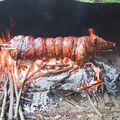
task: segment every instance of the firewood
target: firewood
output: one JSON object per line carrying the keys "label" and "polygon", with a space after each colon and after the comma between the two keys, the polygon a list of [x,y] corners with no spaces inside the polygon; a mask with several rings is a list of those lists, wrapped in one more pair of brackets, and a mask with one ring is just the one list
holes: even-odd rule
{"label": "firewood", "polygon": [[15,109],[15,113],[14,118],[17,119],[18,117],[18,113],[20,100],[23,89],[25,84],[27,80],[27,78],[32,66],[33,66],[34,61],[33,61],[29,68],[28,69],[28,70],[24,79],[21,87],[19,91],[16,103]]}
{"label": "firewood", "polygon": [[1,112],[0,116],[0,120],[3,120],[5,114],[5,110],[7,98],[7,90],[8,78],[5,82],[4,87],[4,98],[3,99]]}
{"label": "firewood", "polygon": [[10,99],[9,112],[8,119],[11,120],[13,119],[13,115],[14,103],[14,90],[13,81],[11,77],[11,74],[9,72],[8,74],[10,86]]}
{"label": "firewood", "polygon": [[[25,120],[22,110],[21,105],[19,105],[19,115],[21,120]],[[14,85],[15,91],[16,99],[18,99],[18,91],[15,79],[14,80]]]}

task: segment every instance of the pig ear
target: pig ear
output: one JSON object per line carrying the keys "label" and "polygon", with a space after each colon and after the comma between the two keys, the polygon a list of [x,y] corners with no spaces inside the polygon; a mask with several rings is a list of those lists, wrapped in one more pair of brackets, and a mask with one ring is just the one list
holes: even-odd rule
{"label": "pig ear", "polygon": [[95,33],[93,29],[91,28],[89,28],[88,31],[90,36],[93,35],[95,35]]}
{"label": "pig ear", "polygon": [[91,28],[88,29],[88,30],[90,37],[94,38],[92,39],[96,38],[95,35],[95,33],[93,29]]}

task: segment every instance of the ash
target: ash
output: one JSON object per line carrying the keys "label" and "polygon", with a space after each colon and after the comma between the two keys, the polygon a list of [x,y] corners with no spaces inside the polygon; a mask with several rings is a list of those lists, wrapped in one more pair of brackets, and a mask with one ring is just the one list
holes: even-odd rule
{"label": "ash", "polygon": [[[92,69],[94,65],[91,63],[87,63],[83,68],[79,69],[77,73],[72,75],[71,77],[70,75],[70,79],[69,77],[66,83],[62,85],[60,89],[65,89],[63,90],[71,91],[71,90],[75,92],[79,93],[83,95],[84,93],[84,91],[80,91],[78,90],[82,89],[82,85],[87,85],[88,87],[91,83],[91,81],[97,81],[95,80],[96,78],[96,73],[92,70],[94,69]],[[91,86],[91,89],[89,89],[90,94],[91,92],[94,93],[97,91],[97,85],[96,88],[95,86],[93,90]]]}
{"label": "ash", "polygon": [[38,93],[39,92],[32,94],[33,95],[28,97],[31,97],[32,101],[29,103],[24,104],[24,110],[29,113],[29,112],[42,111],[46,110],[49,106],[56,107],[57,106],[57,102],[59,101],[55,100],[55,98],[52,99],[52,98],[48,96],[48,91],[44,92],[40,92]]}
{"label": "ash", "polygon": [[[99,92],[103,92],[107,91],[109,93],[114,95],[118,95],[120,94],[119,77],[119,71],[118,71],[113,67],[108,65],[103,62],[101,62],[95,61],[95,64],[91,63],[88,63],[76,72],[73,74],[62,83],[57,87],[56,86],[55,91],[62,91],[63,95],[65,91],[70,92],[72,91],[72,93],[79,93],[79,95],[85,96],[85,94],[84,90],[82,91],[79,90],[82,89],[82,85],[87,85],[87,86],[91,85],[91,81],[96,81],[96,73],[93,69],[94,66],[99,66],[101,71],[100,72],[100,79],[102,80],[102,84],[91,87],[88,90],[91,95],[95,95]],[[59,102],[62,100],[62,97],[56,95],[51,93],[50,90],[51,86],[57,81],[58,81],[64,78],[67,76],[69,71],[61,74],[47,77],[42,77],[38,78],[32,83],[27,85],[24,94],[25,92],[24,97],[27,97],[29,101],[23,102],[24,106],[24,110],[27,112],[44,111],[45,111],[50,107],[57,107]],[[38,90],[36,89],[40,89],[36,92],[34,92],[34,90]]]}
{"label": "ash", "polygon": [[101,66],[102,71],[101,72],[101,80],[103,80],[105,89],[106,89],[108,93],[115,95],[116,95],[120,94],[120,88],[119,84],[120,76],[120,72],[118,71],[116,71],[118,70],[113,67],[108,65],[103,62],[94,61],[98,64],[97,65]]}
{"label": "ash", "polygon": [[[44,111],[48,109],[48,107],[57,107],[59,102],[63,99],[61,98],[60,98],[51,93],[50,92],[49,90],[51,85],[53,85],[56,81],[65,77],[67,73],[64,73],[56,76],[42,77],[41,77],[37,79],[31,84],[27,85],[24,96],[28,98],[29,100],[23,103],[24,105],[24,110],[29,113],[31,112],[40,111]],[[35,90],[38,89],[38,90],[39,91],[31,92]],[[39,92],[40,89],[40,91],[43,90],[42,92]]]}
{"label": "ash", "polygon": [[[102,80],[102,84],[101,84],[98,86],[94,87],[94,89],[92,89],[92,86],[90,90],[89,88],[89,93],[94,95],[98,92],[104,92],[106,91],[111,94],[115,95],[115,96],[120,94],[120,88],[119,84],[120,76],[120,72],[116,69],[113,67],[108,65],[103,62],[101,62],[95,61],[95,64],[101,68],[100,76],[100,80]],[[80,69],[79,70],[76,74],[74,74],[68,79],[66,83],[62,85],[60,89],[68,90],[72,90],[78,93],[77,89],[81,89],[81,85],[84,84],[89,85],[91,81],[95,81],[96,77],[96,74],[94,70],[93,72],[93,67],[96,66],[92,63],[87,63],[85,66]],[[80,91],[80,94],[83,95],[84,95],[84,91]]]}

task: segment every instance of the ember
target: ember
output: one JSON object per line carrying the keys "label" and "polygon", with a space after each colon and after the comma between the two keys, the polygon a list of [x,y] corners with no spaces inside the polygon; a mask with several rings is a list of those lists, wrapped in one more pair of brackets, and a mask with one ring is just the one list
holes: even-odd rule
{"label": "ember", "polygon": [[[107,92],[116,95],[120,92],[120,87],[118,86],[119,74],[115,69],[108,65],[97,61],[91,62],[96,54],[100,53],[107,49],[115,47],[115,43],[107,42],[101,38],[100,38],[94,34],[91,28],[89,31],[90,36],[80,37],[69,37],[61,38],[63,37],[52,39],[54,38],[48,38],[44,41],[43,38],[34,39],[30,37],[18,36],[11,39],[7,44],[4,39],[0,41],[1,49],[0,61],[1,63],[0,67],[1,71],[0,75],[1,81],[4,85],[3,92],[3,97],[1,98],[2,102],[1,115],[2,120],[5,116],[5,111],[7,111],[8,113],[8,119],[13,119],[13,115],[16,120],[20,115],[20,119],[25,118],[22,111],[23,109],[26,112],[32,112],[46,110],[50,106],[56,106],[59,101],[60,103],[61,98],[72,105],[75,105],[69,101],[65,99],[60,95],[58,91],[66,91],[70,93],[78,93],[82,95],[84,94],[87,95],[90,101],[90,96],[88,95],[96,96],[97,93],[101,92]],[[93,107],[96,112],[99,116],[103,115],[94,107]],[[7,104],[7,100],[9,100],[9,107]],[[22,110],[21,106],[21,103],[24,107]],[[38,42],[35,42],[36,40],[40,42],[38,46]],[[48,95],[52,94],[52,98]],[[8,106],[9,111],[6,109]],[[93,105],[91,101],[92,107]],[[9,94],[6,93],[9,92]]]}

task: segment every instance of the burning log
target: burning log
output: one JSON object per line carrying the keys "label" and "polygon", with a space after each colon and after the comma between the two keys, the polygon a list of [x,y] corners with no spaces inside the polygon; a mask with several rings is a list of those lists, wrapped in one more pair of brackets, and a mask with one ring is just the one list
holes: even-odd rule
{"label": "burning log", "polygon": [[20,99],[22,92],[22,91],[27,80],[28,75],[32,66],[34,62],[30,65],[30,66],[25,77],[23,81],[23,83],[20,89],[17,100],[15,110],[15,114],[14,118],[17,119],[18,117],[19,105]]}
{"label": "burning log", "polygon": [[[73,68],[65,68],[61,70],[57,70],[49,71],[45,73],[44,73],[41,75],[36,76],[32,79],[36,79],[42,76],[43,77],[48,77],[52,75],[53,76],[60,74],[65,72],[73,70],[71,71],[73,71],[77,69],[77,67],[75,68],[71,69]],[[69,75],[68,74],[68,76],[69,76]]]}

